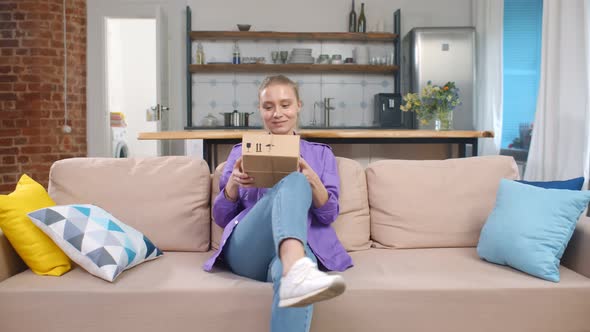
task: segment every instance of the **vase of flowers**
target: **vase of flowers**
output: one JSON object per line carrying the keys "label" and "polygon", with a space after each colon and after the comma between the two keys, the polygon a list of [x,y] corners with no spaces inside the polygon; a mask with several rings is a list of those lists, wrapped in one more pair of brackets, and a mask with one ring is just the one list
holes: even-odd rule
{"label": "vase of flowers", "polygon": [[452,123],[453,117],[453,112],[452,111],[444,110],[442,111],[437,112],[435,119],[434,126],[435,130],[439,131],[442,130],[452,130],[453,128],[453,121]]}
{"label": "vase of flowers", "polygon": [[408,93],[403,98],[406,103],[399,108],[403,111],[414,111],[421,124],[425,125],[433,121],[435,130],[450,130],[453,128],[452,124],[453,118],[452,113],[456,106],[460,104],[459,91],[454,82],[448,82],[442,86],[434,85],[429,80],[426,85],[422,90],[420,96],[416,93]]}

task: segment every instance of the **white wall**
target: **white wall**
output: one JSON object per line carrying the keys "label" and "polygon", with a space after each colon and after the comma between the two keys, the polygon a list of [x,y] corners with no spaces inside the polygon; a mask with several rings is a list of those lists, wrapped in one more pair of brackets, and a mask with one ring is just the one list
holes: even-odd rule
{"label": "white wall", "polygon": [[[309,32],[316,31],[347,31],[349,13],[352,1],[332,0],[315,1],[311,0],[288,1],[266,0],[249,1],[231,0],[187,0],[187,4],[191,7],[193,14],[193,30],[221,30],[236,29],[235,24],[240,23],[252,24],[255,30],[297,31]],[[388,31],[393,31],[393,12],[397,9],[401,9],[402,17],[402,32],[404,36],[412,27],[421,26],[458,26],[471,25],[471,0],[447,0],[443,1],[429,0],[374,0],[365,2],[365,12],[369,28],[380,20],[384,20],[385,26]],[[356,15],[360,14],[360,1],[356,0]]]}

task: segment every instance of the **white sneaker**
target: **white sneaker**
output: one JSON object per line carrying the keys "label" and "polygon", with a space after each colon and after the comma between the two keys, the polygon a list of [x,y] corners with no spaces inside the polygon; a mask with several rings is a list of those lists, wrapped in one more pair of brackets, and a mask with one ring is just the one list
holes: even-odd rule
{"label": "white sneaker", "polygon": [[318,270],[317,266],[309,257],[303,257],[295,262],[287,274],[288,275],[282,277],[279,292],[280,300],[279,307],[302,307],[316,302],[330,299],[343,293],[346,287],[343,277],[339,275],[329,275]]}

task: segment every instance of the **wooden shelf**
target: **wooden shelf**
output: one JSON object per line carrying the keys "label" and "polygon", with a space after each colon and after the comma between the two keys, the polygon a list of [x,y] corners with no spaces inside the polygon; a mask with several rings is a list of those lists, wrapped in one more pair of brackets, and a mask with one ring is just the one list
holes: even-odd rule
{"label": "wooden shelf", "polygon": [[[186,10],[184,36],[185,43],[186,93],[186,128],[193,128],[193,73],[292,73],[337,74],[341,73],[358,74],[380,74],[393,76],[394,82],[394,92],[399,92],[401,85],[401,51],[401,9],[393,11],[393,33],[387,32],[354,33],[346,32],[290,32],[268,31],[195,31],[192,27],[192,9],[187,5]],[[194,65],[191,62],[194,41],[208,41],[269,40],[273,41],[290,40],[296,44],[300,41],[318,42],[329,41],[344,43],[351,42],[365,43],[377,42],[386,44],[390,43],[394,48],[394,65],[383,66],[348,64],[336,65],[302,64],[242,64],[238,65],[228,64],[216,64]]]}
{"label": "wooden shelf", "polygon": [[290,72],[313,73],[377,73],[386,74],[393,73],[399,70],[398,66],[367,65],[345,64],[338,65],[322,64],[241,64],[237,65],[233,64],[207,64],[205,65],[189,65],[189,72],[194,73],[231,72],[251,73],[254,72]]}
{"label": "wooden shelf", "polygon": [[288,40],[300,40],[355,41],[395,41],[400,35],[391,33],[361,33],[339,32],[286,32],[264,31],[192,31],[190,35],[192,40],[239,40],[243,39],[256,40],[271,40],[275,39]]}

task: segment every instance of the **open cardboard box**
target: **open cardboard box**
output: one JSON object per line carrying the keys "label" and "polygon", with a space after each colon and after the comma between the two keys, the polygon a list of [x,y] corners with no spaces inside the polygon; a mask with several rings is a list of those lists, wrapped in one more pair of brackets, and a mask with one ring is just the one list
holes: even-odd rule
{"label": "open cardboard box", "polygon": [[272,187],[283,178],[289,174],[298,170],[298,165],[300,153],[300,135],[280,135],[244,133],[242,139],[242,147],[243,169],[245,173],[254,178],[255,186],[259,188],[268,188]]}

